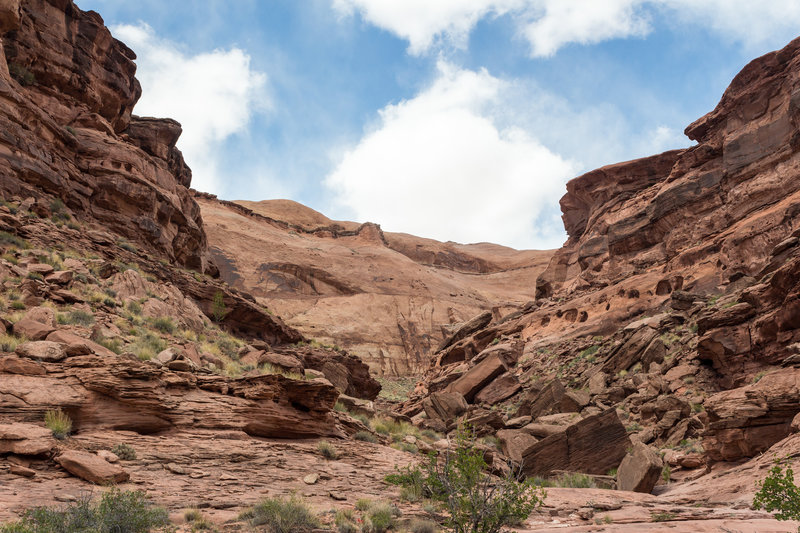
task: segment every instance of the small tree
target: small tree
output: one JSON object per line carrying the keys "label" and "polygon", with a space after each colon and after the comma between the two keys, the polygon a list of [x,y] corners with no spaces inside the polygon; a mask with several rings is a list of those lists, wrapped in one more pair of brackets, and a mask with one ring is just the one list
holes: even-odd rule
{"label": "small tree", "polygon": [[423,472],[419,467],[409,468],[386,479],[390,482],[403,485],[422,484],[423,489],[429,496],[445,505],[450,514],[445,523],[455,533],[498,533],[503,526],[521,522],[543,503],[547,493],[530,480],[520,481],[519,471],[512,470],[503,478],[495,478],[485,472],[487,465],[482,451],[475,448],[475,434],[468,426],[462,425],[457,430],[454,449],[443,452],[442,456],[430,455]]}
{"label": "small tree", "polygon": [[224,300],[224,295],[221,291],[217,291],[214,296],[212,307],[212,313],[215,321],[219,323],[224,319],[228,312]]}
{"label": "small tree", "polygon": [[770,469],[769,474],[764,480],[756,483],[758,490],[754,498],[753,505],[755,509],[764,509],[769,512],[778,511],[774,515],[777,520],[800,520],[800,489],[794,483],[794,476],[792,468],[788,464],[785,473],[781,466],[781,461],[777,460],[775,465]]}

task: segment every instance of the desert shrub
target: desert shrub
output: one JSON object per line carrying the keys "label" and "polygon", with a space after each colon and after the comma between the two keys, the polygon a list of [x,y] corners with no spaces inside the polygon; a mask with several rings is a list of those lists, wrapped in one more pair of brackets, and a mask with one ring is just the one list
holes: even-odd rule
{"label": "desert shrub", "polygon": [[13,62],[8,65],[10,75],[19,83],[24,86],[28,86],[36,84],[36,79],[34,74],[24,66],[18,63]]}
{"label": "desert shrub", "polygon": [[356,501],[355,508],[360,511],[366,511],[371,508],[373,504],[372,500],[365,498],[361,498]]}
{"label": "desert shrub", "polygon": [[121,443],[114,446],[111,450],[111,452],[118,456],[122,460],[129,461],[136,460],[137,456],[135,449],[129,445],[125,443]]}
{"label": "desert shrub", "polygon": [[168,347],[165,341],[151,332],[142,331],[134,342],[127,346],[127,350],[133,353],[141,360],[149,360]]}
{"label": "desert shrub", "polygon": [[151,326],[155,329],[163,333],[168,334],[172,334],[175,330],[175,325],[171,318],[167,317],[158,317],[151,320]]}
{"label": "desert shrub", "polygon": [[317,451],[326,459],[330,460],[334,460],[338,458],[338,452],[335,446],[329,442],[324,440],[317,443]]}
{"label": "desert shrub", "polygon": [[458,428],[455,437],[455,448],[441,453],[438,457],[431,453],[423,467],[409,467],[404,471],[398,471],[397,484],[417,483],[420,478],[425,494],[438,501],[448,509],[450,514],[445,523],[455,533],[498,533],[503,526],[520,522],[543,503],[546,493],[531,480],[520,481],[518,476],[511,472],[503,479],[495,479],[485,472],[487,466],[482,452],[476,448],[474,432],[465,424]]}
{"label": "desert shrub", "polygon": [[25,249],[29,247],[28,243],[23,239],[11,233],[3,231],[0,231],[0,245],[10,245],[19,248]]}
{"label": "desert shrub", "polygon": [[26,308],[25,304],[21,301],[17,300],[10,302],[10,308],[13,310],[22,310],[26,309]]}
{"label": "desert shrub", "polygon": [[213,317],[216,322],[222,322],[225,317],[228,313],[224,300],[224,295],[221,291],[217,291],[214,296],[212,306],[212,313]]}
{"label": "desert shrub", "polygon": [[58,439],[66,438],[70,433],[72,429],[72,422],[69,416],[59,408],[54,410],[48,410],[45,414],[45,426],[50,429],[54,437]]}
{"label": "desert shrub", "polygon": [[21,519],[17,522],[0,526],[0,532],[5,533],[146,533],[156,530],[162,530],[168,526],[168,513],[162,508],[153,506],[142,491],[124,491],[114,488],[103,494],[97,503],[92,502],[89,497],[85,497],[62,508],[38,507],[24,512]]}
{"label": "desert shrub", "polygon": [[7,352],[14,352],[19,344],[23,342],[23,340],[14,336],[2,333],[4,334],[0,334],[0,351]]}
{"label": "desert shrub", "polygon": [[193,522],[202,518],[202,513],[197,509],[189,509],[184,512],[184,519],[188,522]]}
{"label": "desert shrub", "polygon": [[436,523],[430,521],[424,520],[413,520],[409,525],[409,531],[412,533],[435,533],[438,531],[438,527]]}
{"label": "desert shrub", "polygon": [[391,505],[384,503],[376,503],[369,508],[366,513],[365,522],[368,526],[368,533],[384,533],[395,525],[394,516],[396,512]]}
{"label": "desert shrub", "polygon": [[93,314],[82,310],[74,310],[67,313],[59,313],[57,316],[57,322],[60,324],[69,324],[86,326],[90,326],[95,323],[95,318]]}
{"label": "desert shrub", "polygon": [[292,497],[288,499],[278,498],[267,498],[241,514],[240,518],[249,521],[252,526],[265,526],[270,533],[289,533],[309,531],[319,526],[319,522],[306,504],[297,497]]}
{"label": "desert shrub", "polygon": [[142,310],[142,309],[141,305],[137,302],[133,300],[130,300],[127,304],[127,308],[129,312],[135,315],[137,315],[141,314]]}
{"label": "desert shrub", "polygon": [[793,470],[789,465],[783,470],[780,461],[776,461],[775,465],[770,469],[767,477],[762,481],[756,483],[757,490],[753,502],[753,508],[758,509],[764,509],[768,512],[772,512],[777,520],[800,520],[800,489],[795,485]]}
{"label": "desert shrub", "polygon": [[595,488],[596,485],[592,477],[588,475],[580,473],[564,473],[555,480],[555,486],[567,488]]}
{"label": "desert shrub", "polygon": [[376,443],[378,442],[377,438],[371,433],[367,431],[359,431],[353,435],[353,439],[365,442]]}

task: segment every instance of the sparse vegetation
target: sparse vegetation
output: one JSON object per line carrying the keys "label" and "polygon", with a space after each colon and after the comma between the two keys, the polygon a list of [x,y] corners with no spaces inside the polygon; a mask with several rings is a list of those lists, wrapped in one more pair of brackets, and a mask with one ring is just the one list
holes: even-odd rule
{"label": "sparse vegetation", "polygon": [[34,74],[24,66],[18,63],[13,62],[8,65],[10,75],[19,83],[24,86],[36,85],[36,78]]}
{"label": "sparse vegetation", "polygon": [[77,501],[61,508],[47,507],[37,507],[24,512],[21,519],[16,522],[0,526],[0,533],[146,533],[154,531],[167,531],[169,526],[168,515],[165,509],[153,506],[143,491],[121,491],[115,487],[103,493],[99,501],[95,503],[87,496],[81,498]]}
{"label": "sparse vegetation", "polygon": [[222,322],[228,313],[224,300],[224,295],[221,291],[217,291],[214,296],[212,306],[212,313],[214,320],[218,323]]}
{"label": "sparse vegetation", "polygon": [[783,469],[780,461],[776,461],[765,479],[756,483],[757,490],[753,502],[753,508],[765,510],[774,513],[774,517],[778,520],[800,520],[800,489],[795,485],[793,469],[788,465]]}
{"label": "sparse vegetation", "polygon": [[337,460],[339,455],[338,451],[334,445],[327,441],[318,441],[317,450],[325,459],[332,460]]}
{"label": "sparse vegetation", "polygon": [[664,522],[673,520],[677,517],[674,513],[668,512],[655,512],[651,514],[651,522]]}
{"label": "sparse vegetation", "polygon": [[597,488],[593,478],[588,475],[580,473],[566,473],[556,478],[554,483],[556,487],[573,488]]}
{"label": "sparse vegetation", "polygon": [[522,482],[512,473],[501,479],[492,478],[485,472],[486,464],[482,452],[474,446],[475,438],[471,428],[461,425],[455,435],[455,448],[437,457],[432,453],[423,467],[409,467],[397,473],[395,478],[386,480],[404,486],[422,485],[424,493],[443,505],[450,511],[445,523],[455,533],[498,533],[503,526],[522,521],[545,500],[546,493],[530,479]]}
{"label": "sparse vegetation", "polygon": [[120,460],[129,461],[136,460],[137,456],[135,449],[129,445],[125,443],[121,443],[114,446],[111,451],[118,456]]}
{"label": "sparse vegetation", "polygon": [[59,408],[54,410],[48,410],[45,414],[45,426],[50,429],[54,437],[58,439],[63,439],[70,435],[72,428],[72,421],[68,415]]}
{"label": "sparse vegetation", "polygon": [[162,333],[167,334],[171,334],[175,332],[175,325],[172,319],[168,317],[158,317],[150,320],[150,325],[155,329]]}
{"label": "sparse vegetation", "polygon": [[359,431],[353,435],[353,439],[365,442],[376,443],[378,442],[377,438],[371,433],[367,431]]}
{"label": "sparse vegetation", "polygon": [[266,498],[240,515],[240,519],[247,520],[252,526],[264,526],[269,533],[284,533],[307,532],[319,527],[319,522],[306,503],[294,496],[288,499],[280,498]]}
{"label": "sparse vegetation", "polygon": [[94,324],[95,318],[93,314],[82,310],[74,310],[66,313],[58,313],[56,318],[59,324],[69,324],[85,326],[90,326]]}

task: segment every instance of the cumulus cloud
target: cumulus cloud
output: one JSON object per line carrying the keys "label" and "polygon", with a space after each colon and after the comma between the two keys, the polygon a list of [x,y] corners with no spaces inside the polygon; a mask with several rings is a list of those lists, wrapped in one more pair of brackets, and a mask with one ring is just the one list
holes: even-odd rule
{"label": "cumulus cloud", "polygon": [[135,114],[174,118],[182,124],[183,132],[177,144],[193,171],[193,188],[218,193],[225,180],[220,161],[224,142],[233,135],[246,131],[254,114],[269,110],[270,102],[266,88],[267,79],[265,74],[256,71],[251,67],[249,55],[240,49],[217,50],[194,55],[184,53],[176,43],[158,37],[149,25],[119,25],[112,28],[113,34],[137,52],[137,76],[143,86],[143,94],[135,109]]}
{"label": "cumulus cloud", "polygon": [[409,53],[419,55],[440,44],[447,43],[463,47],[476,23],[485,17],[509,14],[513,17],[520,35],[528,41],[532,56],[551,56],[560,48],[571,43],[590,44],[617,38],[642,37],[652,30],[652,17],[660,15],[670,24],[706,27],[730,40],[739,42],[748,47],[770,44],[778,45],[794,34],[800,22],[800,4],[795,0],[772,0],[760,3],[749,0],[436,0],[333,0],[334,8],[344,14],[360,13],[364,20],[409,41]]}
{"label": "cumulus cloud", "polygon": [[500,114],[507,85],[487,72],[464,70],[440,61],[438,76],[430,86],[411,99],[387,106],[380,111],[378,124],[353,148],[345,152],[337,167],[325,180],[325,185],[333,192],[338,214],[381,223],[385,230],[406,232],[437,239],[463,242],[492,241],[520,248],[558,246],[565,240],[560,224],[553,224],[554,208],[563,192],[565,182],[575,174],[575,165],[547,149],[525,130],[510,123]]}

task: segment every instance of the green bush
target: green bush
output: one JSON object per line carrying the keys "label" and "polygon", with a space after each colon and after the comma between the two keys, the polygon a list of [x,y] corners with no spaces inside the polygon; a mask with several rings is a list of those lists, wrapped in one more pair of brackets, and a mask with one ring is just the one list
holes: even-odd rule
{"label": "green bush", "polygon": [[433,522],[425,520],[413,520],[409,525],[409,531],[412,533],[436,533],[438,530],[438,526]]}
{"label": "green bush", "polygon": [[775,512],[774,517],[778,520],[800,520],[800,489],[794,483],[794,475],[791,466],[787,466],[784,472],[778,460],[775,465],[771,468],[767,477],[762,481],[756,484],[758,490],[754,498],[753,505],[755,509],[764,509],[769,512]]}
{"label": "green bush", "polygon": [[58,439],[66,438],[70,433],[72,429],[72,422],[69,416],[59,408],[54,410],[48,410],[45,414],[45,426],[50,429],[54,437]]}
{"label": "green bush", "polygon": [[338,458],[338,452],[334,445],[327,441],[322,440],[317,445],[317,451],[326,459],[330,460],[334,460]]}
{"label": "green bush", "polygon": [[24,512],[21,519],[17,522],[0,526],[0,533],[146,533],[156,530],[164,530],[169,523],[166,509],[152,506],[143,491],[123,491],[113,488],[102,495],[98,503],[93,503],[87,496],[61,509],[44,507],[38,507]]}
{"label": "green bush", "polygon": [[218,323],[222,322],[228,313],[224,300],[224,295],[221,291],[217,291],[214,296],[212,306],[212,313],[214,320]]}
{"label": "green bush", "polygon": [[168,334],[172,334],[175,330],[175,326],[171,318],[167,317],[160,317],[152,319],[151,324],[153,328],[163,333]]}
{"label": "green bush", "polygon": [[431,453],[423,470],[418,467],[408,467],[386,480],[403,486],[421,483],[425,494],[445,505],[450,514],[445,523],[455,533],[498,533],[503,526],[521,522],[543,503],[546,493],[531,480],[522,481],[512,473],[502,479],[495,480],[485,472],[487,466],[482,452],[476,448],[474,432],[464,424],[458,428],[455,438],[455,449],[443,452],[438,457]]}
{"label": "green bush", "polygon": [[566,488],[597,488],[593,478],[588,475],[580,473],[566,473],[557,478],[554,486]]}
{"label": "green bush", "polygon": [[135,449],[129,445],[125,443],[121,443],[114,446],[111,450],[111,452],[118,456],[120,460],[131,461],[136,460],[137,456]]}
{"label": "green bush", "polygon": [[368,533],[384,533],[388,530],[394,527],[395,523],[394,518],[395,510],[389,504],[381,503],[376,503],[366,513],[365,523],[368,524]]}
{"label": "green bush", "polygon": [[36,79],[34,74],[25,67],[17,63],[12,62],[8,66],[10,75],[19,83],[24,86],[28,86],[36,84]]}
{"label": "green bush", "polygon": [[29,247],[28,243],[23,239],[11,233],[3,231],[0,231],[0,245],[10,245],[19,248],[25,249]]}
{"label": "green bush", "polygon": [[356,440],[373,443],[377,443],[378,441],[376,437],[371,433],[367,431],[359,431],[352,436]]}
{"label": "green bush", "polygon": [[319,522],[306,504],[295,496],[289,499],[277,498],[267,498],[241,514],[240,518],[249,521],[252,526],[265,526],[270,533],[289,533],[310,531],[319,526]]}
{"label": "green bush", "polygon": [[74,310],[65,314],[59,313],[57,316],[57,322],[60,324],[70,324],[86,326],[90,326],[95,323],[95,318],[93,314],[82,310]]}

